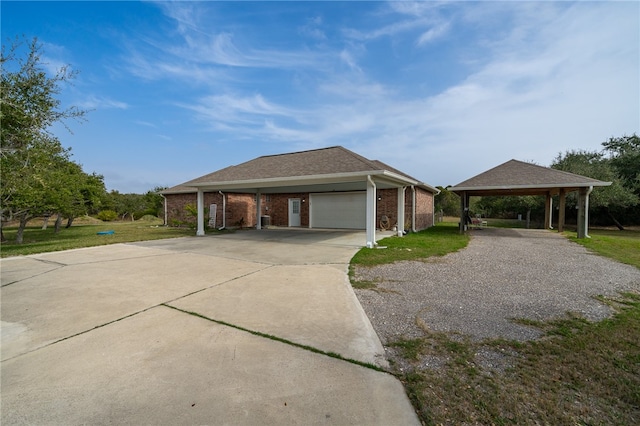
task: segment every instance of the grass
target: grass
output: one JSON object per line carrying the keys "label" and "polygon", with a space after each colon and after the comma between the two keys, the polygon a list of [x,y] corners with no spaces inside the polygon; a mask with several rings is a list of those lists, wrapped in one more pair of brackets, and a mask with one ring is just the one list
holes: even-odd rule
{"label": "grass", "polygon": [[[608,301],[618,309],[616,316],[594,324],[575,316],[536,324],[546,332],[546,337],[540,340],[523,343],[500,340],[477,342],[451,337],[443,333],[434,333],[424,338],[395,342],[389,346],[397,348],[410,367],[398,374],[424,425],[450,424],[587,425],[594,424],[625,425],[640,424],[640,294],[625,294],[618,299]],[[501,370],[484,367],[477,354],[489,351],[502,359],[505,365]],[[444,360],[441,368],[421,368],[423,360],[435,358]]]}
{"label": "grass", "polygon": [[[195,235],[195,230],[180,228],[173,228],[161,226],[161,222],[138,221],[134,222],[111,222],[99,224],[83,224],[75,225],[67,229],[61,229],[59,233],[55,235],[54,228],[51,224],[46,230],[42,230],[40,226],[28,226],[24,232],[24,240],[22,244],[15,244],[16,227],[4,227],[3,231],[8,241],[2,244],[0,248],[0,256],[5,257],[40,253],[119,243],[189,236]],[[115,230],[114,235],[96,235],[99,231]]]}
{"label": "grass", "polygon": [[470,237],[459,233],[457,223],[449,222],[443,222],[418,233],[410,233],[403,237],[392,236],[378,241],[379,247],[387,248],[372,249],[364,248],[358,251],[351,261],[351,265],[370,266],[408,260],[422,260],[435,256],[442,256],[465,247],[468,243]]}
{"label": "grass", "polygon": [[611,258],[623,263],[635,266],[640,268],[640,230],[627,230],[623,231],[617,230],[612,230],[590,229],[589,234],[592,238],[582,239],[577,239],[575,233],[569,232],[565,233],[571,240],[586,247],[587,249],[603,256]]}
{"label": "grass", "polygon": [[[495,425],[537,425],[542,424],[565,425],[619,425],[640,424],[640,294],[627,293],[615,299],[599,297],[602,302],[610,305],[616,312],[612,317],[596,323],[590,322],[578,315],[568,314],[563,318],[542,322],[527,320],[526,325],[539,328],[546,334],[537,341],[521,342],[499,339],[474,342],[463,335],[429,332],[425,337],[399,340],[387,344],[391,370],[402,382],[423,424],[428,425],[486,424]],[[389,247],[385,250],[362,250],[353,258],[350,273],[353,282],[355,265],[367,266],[406,260],[424,260],[430,256],[439,256],[466,246],[466,237],[458,235],[456,224],[445,223],[427,231],[400,239],[386,239],[379,243]],[[591,230],[591,239],[576,240],[575,234],[567,233],[567,237],[596,253],[640,268],[640,231]],[[355,282],[353,286],[377,290],[376,280],[362,283]],[[508,226],[507,222],[491,225]]]}

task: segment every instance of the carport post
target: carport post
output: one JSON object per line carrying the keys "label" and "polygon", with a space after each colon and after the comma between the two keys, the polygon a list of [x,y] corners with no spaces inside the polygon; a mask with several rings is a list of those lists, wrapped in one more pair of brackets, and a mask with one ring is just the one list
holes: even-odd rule
{"label": "carport post", "polygon": [[588,233],[588,220],[589,196],[593,188],[592,186],[588,188],[580,188],[578,198],[578,208],[577,231],[577,238],[589,238]]}
{"label": "carport post", "polygon": [[561,188],[559,194],[559,203],[558,226],[558,232],[563,232],[565,223],[566,196],[565,188]]}
{"label": "carport post", "polygon": [[466,217],[468,207],[469,203],[469,196],[468,196],[466,191],[464,191],[460,194],[461,206],[461,210],[459,228],[461,234],[467,230]]}
{"label": "carport post", "polygon": [[367,177],[366,207],[366,247],[373,248],[376,244],[375,229],[376,231],[376,185],[369,174]]}
{"label": "carport post", "polygon": [[398,204],[397,209],[397,236],[404,236],[404,230],[405,226],[404,221],[405,217],[405,213],[404,209],[405,205],[405,191],[406,187],[399,187],[397,190],[397,196],[398,194],[397,201]]}
{"label": "carport post", "polygon": [[552,207],[553,209],[552,197],[550,192],[549,191],[546,195],[545,204],[545,214],[544,225],[545,229],[553,229],[552,224],[553,218],[553,214]]}
{"label": "carport post", "polygon": [[205,236],[204,225],[204,214],[203,189],[198,187],[197,194],[197,231],[196,236]]}

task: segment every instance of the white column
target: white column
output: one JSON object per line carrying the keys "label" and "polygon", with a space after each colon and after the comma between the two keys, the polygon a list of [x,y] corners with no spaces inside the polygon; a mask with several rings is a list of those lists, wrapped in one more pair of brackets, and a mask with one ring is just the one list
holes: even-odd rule
{"label": "white column", "polygon": [[376,244],[375,229],[376,231],[376,186],[374,182],[371,178],[371,176],[367,176],[366,212],[366,247],[373,248]]}
{"label": "white column", "polygon": [[205,236],[204,225],[204,203],[203,190],[200,188],[198,188],[197,193],[197,231],[196,236]]}
{"label": "white column", "polygon": [[256,229],[260,230],[261,228],[261,193],[259,189],[258,188],[256,195]]}
{"label": "white column", "polygon": [[404,222],[405,216],[405,191],[406,187],[399,187],[397,190],[397,204],[398,202],[397,211],[397,236],[404,236],[404,230],[405,226]]}
{"label": "white column", "polygon": [[591,238],[589,235],[589,198],[591,191],[592,193],[593,188],[591,185],[586,192],[585,200],[584,225],[584,237],[587,238]]}

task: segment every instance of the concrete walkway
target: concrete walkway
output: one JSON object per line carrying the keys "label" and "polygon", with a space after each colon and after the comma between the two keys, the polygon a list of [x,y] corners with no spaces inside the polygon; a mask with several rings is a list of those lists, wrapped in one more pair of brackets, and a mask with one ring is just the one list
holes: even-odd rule
{"label": "concrete walkway", "polygon": [[[355,364],[349,360],[385,366],[382,346],[351,288],[346,275],[348,261],[361,243],[363,234],[333,231],[263,230],[221,235],[123,244],[6,259],[2,260],[1,424],[310,424],[420,424],[400,382],[391,375]],[[326,355],[337,352],[344,360]]]}

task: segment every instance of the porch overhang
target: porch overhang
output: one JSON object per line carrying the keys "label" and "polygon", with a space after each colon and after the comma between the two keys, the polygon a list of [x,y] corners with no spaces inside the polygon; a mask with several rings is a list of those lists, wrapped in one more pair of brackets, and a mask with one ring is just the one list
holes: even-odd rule
{"label": "porch overhang", "polygon": [[[260,195],[264,194],[295,193],[306,192],[310,193],[363,191],[367,192],[366,247],[373,247],[375,243],[377,189],[395,189],[402,193],[403,205],[398,207],[398,217],[404,217],[404,190],[408,187],[420,187],[435,194],[440,193],[438,189],[426,184],[396,173],[385,170],[301,176],[215,182],[198,182],[187,185],[197,191],[197,235],[204,235],[204,192],[249,193]],[[259,230],[261,228],[259,207],[256,212],[256,225]]]}

